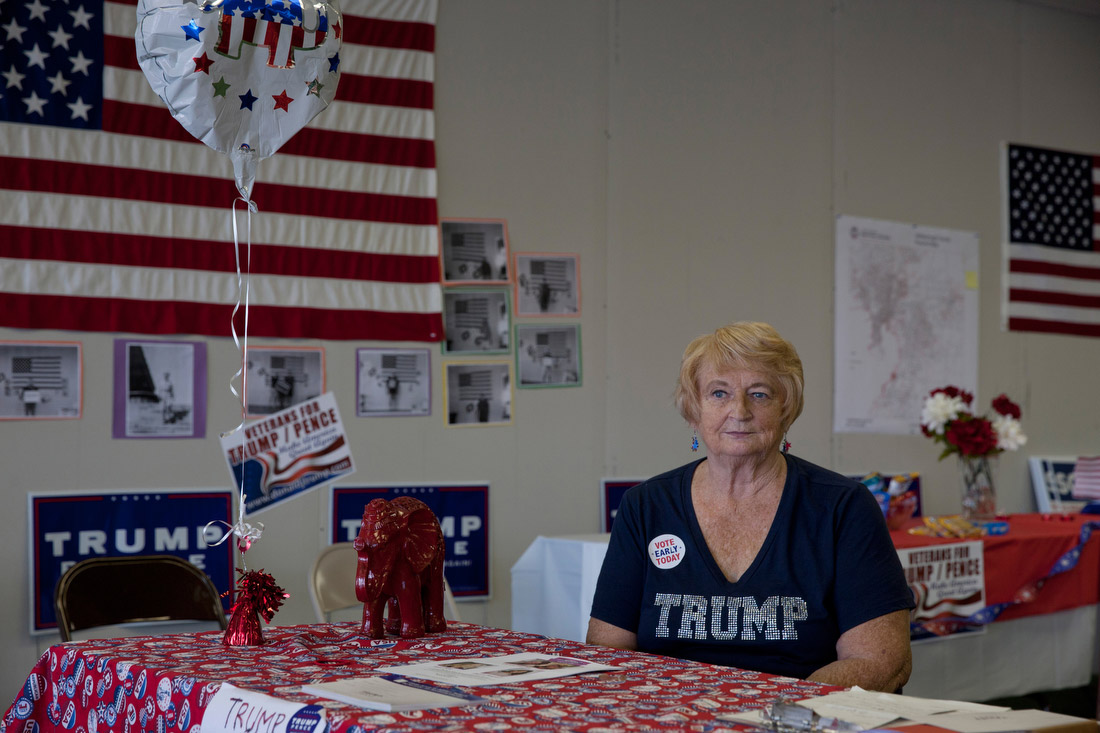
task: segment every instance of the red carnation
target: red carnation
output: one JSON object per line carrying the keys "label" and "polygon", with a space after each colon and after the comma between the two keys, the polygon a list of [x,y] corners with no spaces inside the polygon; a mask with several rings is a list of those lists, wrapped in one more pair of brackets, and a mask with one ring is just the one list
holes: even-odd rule
{"label": "red carnation", "polygon": [[1018,405],[1012,401],[1003,393],[993,400],[992,405],[993,409],[999,414],[1012,417],[1018,420],[1021,416],[1021,411]]}
{"label": "red carnation", "polygon": [[984,419],[972,419],[970,420],[955,420],[948,424],[944,436],[947,443],[956,447],[961,455],[968,456],[979,456],[989,454],[997,448],[997,437],[990,422]]}
{"label": "red carnation", "polygon": [[958,398],[967,405],[970,405],[973,399],[973,394],[954,386],[949,386],[942,388],[938,388],[931,391],[930,396],[941,393],[951,398]]}

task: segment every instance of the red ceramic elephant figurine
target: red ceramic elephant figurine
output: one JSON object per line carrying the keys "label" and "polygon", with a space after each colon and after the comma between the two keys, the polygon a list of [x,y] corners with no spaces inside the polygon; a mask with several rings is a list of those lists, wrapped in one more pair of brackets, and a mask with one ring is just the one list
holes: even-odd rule
{"label": "red ceramic elephant figurine", "polygon": [[[357,599],[365,604],[361,633],[368,638],[381,638],[384,631],[399,633],[402,638],[413,638],[445,630],[446,624],[443,613],[444,595],[443,567],[445,547],[439,522],[427,505],[413,497],[401,496],[389,501],[378,497],[365,505],[360,532],[353,543],[358,553],[355,587]],[[383,625],[383,612],[389,601],[389,620]]]}

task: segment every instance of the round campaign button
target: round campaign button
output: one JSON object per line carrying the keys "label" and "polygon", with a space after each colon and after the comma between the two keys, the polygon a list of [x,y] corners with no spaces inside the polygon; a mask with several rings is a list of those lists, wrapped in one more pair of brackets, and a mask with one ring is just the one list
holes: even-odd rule
{"label": "round campaign button", "polygon": [[683,560],[686,549],[684,542],[677,536],[672,534],[662,534],[651,540],[648,546],[648,554],[651,561],[658,569],[669,569],[675,567]]}
{"label": "round campaign button", "polygon": [[16,703],[13,710],[16,717],[21,720],[27,720],[33,712],[34,708],[34,704],[25,697],[20,697]]}

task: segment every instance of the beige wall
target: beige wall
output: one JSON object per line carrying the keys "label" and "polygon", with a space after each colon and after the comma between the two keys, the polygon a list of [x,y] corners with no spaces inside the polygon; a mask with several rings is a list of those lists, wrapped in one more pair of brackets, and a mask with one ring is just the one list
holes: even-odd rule
{"label": "beige wall", "polygon": [[[840,213],[979,232],[981,243],[980,400],[1004,390],[1022,402],[1028,449],[999,460],[1000,504],[1013,512],[1033,509],[1025,462],[1027,454],[1097,452],[1100,403],[1093,385],[1100,342],[1071,337],[1012,334],[1000,331],[999,145],[1003,140],[1100,153],[1100,17],[1009,0],[783,0],[765,3],[746,0],[441,0],[437,26],[436,95],[440,215],[507,218],[513,250],[580,253],[584,384],[578,389],[516,390],[512,426],[471,429],[443,428],[438,349],[434,348],[433,416],[422,419],[347,419],[361,483],[487,481],[491,487],[492,601],[462,604],[464,619],[501,626],[510,624],[510,566],[538,534],[594,532],[598,527],[598,488],[601,477],[648,475],[690,460],[689,432],[670,404],[680,350],[693,336],[734,319],[770,320],[801,350],[807,373],[807,407],[791,433],[795,453],[838,470],[911,469],[924,475],[926,510],[936,514],[957,511],[956,473],[923,438],[832,434],[833,220]],[[210,339],[207,440],[117,441],[110,439],[111,334],[0,330],[2,339],[79,338],[85,347],[83,420],[0,423],[4,481],[0,509],[7,520],[0,582],[8,591],[0,606],[0,694],[14,695],[47,640],[28,638],[26,493],[36,491],[229,486],[215,435],[237,423],[236,403],[226,387],[237,357],[231,339]],[[324,540],[325,492],[315,491],[258,515],[267,528],[247,559],[271,572],[293,595],[275,619],[283,624],[311,621],[305,572]],[[354,352],[363,342],[325,342],[329,383],[345,416],[354,416]]]}

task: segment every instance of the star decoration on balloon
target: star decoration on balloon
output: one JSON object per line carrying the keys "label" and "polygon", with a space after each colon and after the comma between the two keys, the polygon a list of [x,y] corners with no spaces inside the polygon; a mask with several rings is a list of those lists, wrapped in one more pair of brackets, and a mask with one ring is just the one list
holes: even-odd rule
{"label": "star decoration on balloon", "polygon": [[193,58],[195,65],[195,72],[209,73],[209,69],[214,63],[205,52],[201,56]]}
{"label": "star decoration on balloon", "polygon": [[181,26],[186,38],[189,40],[201,41],[200,34],[205,29],[198,25],[196,21],[193,18],[188,24]]}
{"label": "star decoration on balloon", "polygon": [[281,109],[288,112],[289,112],[289,106],[294,100],[286,94],[285,88],[281,93],[272,97],[275,103],[275,110]]}

